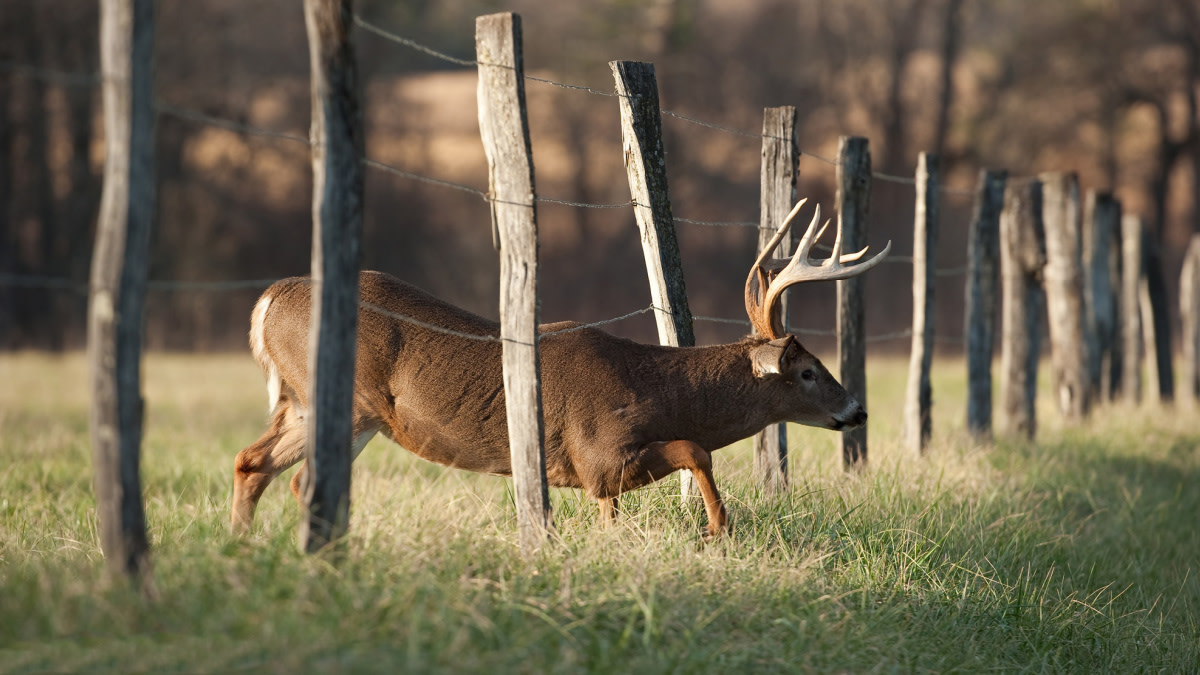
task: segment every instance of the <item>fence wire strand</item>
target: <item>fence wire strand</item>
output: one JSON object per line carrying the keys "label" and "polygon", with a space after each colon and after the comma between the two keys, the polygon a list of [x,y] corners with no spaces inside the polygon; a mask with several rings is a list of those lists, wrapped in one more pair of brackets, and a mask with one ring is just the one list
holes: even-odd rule
{"label": "fence wire strand", "polygon": [[[251,136],[283,140],[311,147],[310,139],[297,134],[263,128],[156,100],[154,104],[156,112],[184,120]],[[55,70],[0,60],[0,69],[66,86],[94,86],[104,81],[101,74]],[[446,62],[466,67],[493,66],[511,68],[502,64],[492,64],[452,56],[378,26],[355,15],[355,24],[364,30],[384,39]],[[180,291],[216,291],[266,288],[275,279],[229,281],[197,281],[157,280],[148,282],[148,290],[171,292]],[[365,156],[361,159],[364,165],[399,177],[473,194],[487,201],[498,202],[486,191],[464,184],[411,172]],[[25,275],[0,275],[0,286],[34,288],[62,289],[86,293],[89,285],[71,280]],[[660,114],[691,124],[741,137],[791,141],[771,135],[751,132],[663,109]],[[648,207],[635,201],[606,204],[599,204],[536,196],[534,201],[578,208],[609,209],[629,207]],[[525,79],[566,89],[608,97],[620,97],[618,93],[527,75]],[[760,222],[744,221],[712,221],[673,216],[675,222],[701,226],[759,228]],[[364,302],[364,308],[436,330],[474,339],[500,339],[459,333],[421,322],[414,318],[396,314]],[[651,306],[617,317],[544,334],[538,338],[614,323],[656,309]],[[916,179],[873,171],[872,176],[883,181],[915,186]],[[911,336],[911,329],[866,338],[869,343]],[[693,320],[750,326],[747,320],[697,316]],[[800,154],[835,167],[841,163],[837,160],[801,149]],[[836,335],[836,330],[792,329],[793,334],[827,336]],[[938,276],[951,276],[966,273],[966,267],[935,270]],[[912,264],[911,256],[893,256],[888,262]],[[973,196],[971,191],[938,188],[943,193]]]}

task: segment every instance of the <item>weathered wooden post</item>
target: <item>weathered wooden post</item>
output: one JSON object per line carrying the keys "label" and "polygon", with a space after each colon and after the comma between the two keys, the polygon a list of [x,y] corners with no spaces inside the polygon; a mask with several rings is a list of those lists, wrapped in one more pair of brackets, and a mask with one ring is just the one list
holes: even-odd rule
{"label": "weathered wooden post", "polygon": [[1141,401],[1142,389],[1141,372],[1144,355],[1141,310],[1141,291],[1144,259],[1142,251],[1143,227],[1140,216],[1128,214],[1123,216],[1121,223],[1122,249],[1122,267],[1120,331],[1124,367],[1121,379],[1121,396],[1127,403],[1137,403]]}
{"label": "weathered wooden post", "polygon": [[1144,227],[1142,252],[1143,258],[1143,323],[1145,347],[1156,378],[1158,397],[1161,402],[1171,402],[1174,398],[1174,381],[1170,316],[1160,240]]}
{"label": "weathered wooden post", "polygon": [[139,474],[139,461],[143,424],[140,367],[150,236],[155,210],[152,62],[154,34],[153,0],[101,0],[101,62],[106,150],[103,191],[91,271],[88,310],[88,356],[92,395],[89,423],[101,545],[110,578],[125,576],[141,584],[144,591],[152,593],[149,548]]}
{"label": "weathered wooden post", "polygon": [[[796,108],[791,106],[764,109],[761,173],[760,218],[758,247],[760,251],[768,244],[795,203],[800,157],[796,124],[797,118]],[[753,440],[755,475],[768,493],[777,493],[787,488],[787,424],[781,423],[767,428],[755,436]],[[775,257],[784,258],[791,250],[792,239],[790,231],[776,249]],[[788,325],[786,294],[780,304],[782,326]]]}
{"label": "weathered wooden post", "polygon": [[922,455],[932,433],[932,390],[930,375],[933,354],[935,321],[934,304],[939,207],[939,164],[937,155],[920,153],[916,173],[916,199],[913,242],[913,311],[912,340],[903,427],[906,449]]}
{"label": "weathered wooden post", "polygon": [[[1123,390],[1123,377],[1125,370],[1125,341],[1123,337],[1123,307],[1124,259],[1122,225],[1123,217],[1119,213],[1117,220],[1112,226],[1111,240],[1108,252],[1108,273],[1111,285],[1113,322],[1109,357],[1107,369],[1108,375],[1107,387],[1104,394],[1108,400],[1115,401],[1119,399]],[[1118,208],[1121,202],[1117,201]]]}
{"label": "weathered wooden post", "polygon": [[1042,174],[1044,219],[1047,259],[1044,278],[1047,297],[1055,391],[1060,410],[1066,418],[1078,421],[1086,415],[1089,406],[1087,369],[1089,348],[1084,329],[1084,287],[1081,252],[1081,219],[1077,176],[1073,173],[1052,172]]}
{"label": "weathered wooden post", "polygon": [[968,269],[965,294],[966,305],[965,322],[968,380],[967,428],[977,439],[990,439],[992,432],[992,385],[991,370],[994,352],[995,334],[996,291],[999,262],[999,220],[1003,205],[1007,171],[984,171],[980,173],[973,215],[968,234]]}
{"label": "weathered wooden post", "polygon": [[1180,283],[1180,305],[1182,324],[1183,357],[1184,367],[1183,371],[1185,396],[1190,396],[1194,402],[1200,403],[1200,233],[1192,235],[1184,260]]}
{"label": "weathered wooden post", "polygon": [[310,409],[316,412],[308,416],[304,497],[309,510],[300,527],[300,540],[305,551],[313,554],[337,542],[346,533],[349,521],[352,414],[358,308],[358,276],[361,254],[364,138],[357,67],[352,39],[353,17],[352,0],[305,0],[304,6],[310,53],[312,106],[311,141],[313,184],[312,313],[309,337]]}
{"label": "weathered wooden post", "polygon": [[1036,434],[1036,400],[1041,332],[1041,320],[1045,299],[1041,283],[1045,260],[1045,245],[1041,182],[1034,179],[1009,184],[1006,191],[1004,208],[1000,221],[1002,300],[1001,394],[1006,432],[1023,434],[1031,440]]}
{"label": "weathered wooden post", "polygon": [[[614,61],[609,63],[614,75],[620,108],[624,157],[636,221],[640,231],[655,317],[661,344],[692,347],[695,343],[692,315],[688,306],[681,261],[670,204],[661,127],[661,116],[655,72],[652,63]],[[685,471],[681,473],[681,492],[684,498],[695,495],[691,475]]]}
{"label": "weathered wooden post", "polygon": [[1089,190],[1086,198],[1083,237],[1083,266],[1085,282],[1085,327],[1092,347],[1088,350],[1088,374],[1089,400],[1096,401],[1107,398],[1104,376],[1106,363],[1113,360],[1116,325],[1116,298],[1114,292],[1110,256],[1121,219],[1121,204],[1111,193]]}
{"label": "weathered wooden post", "polygon": [[544,435],[537,339],[538,310],[537,295],[537,232],[534,178],[524,87],[521,16],[508,12],[477,17],[476,44],[479,77],[478,92],[479,123],[489,166],[491,212],[501,254],[501,285],[500,302],[503,374],[518,525],[522,551],[533,552],[546,541],[553,528],[545,471]]}
{"label": "weathered wooden post", "polygon": [[[866,247],[871,181],[871,164],[868,139],[844,136],[839,139],[839,150],[837,172],[837,193],[838,225],[843,241],[843,250],[856,251]],[[837,281],[837,312],[839,364],[839,378],[845,389],[863,405],[867,406],[867,386],[865,366],[866,337],[863,281],[860,276]],[[839,444],[845,470],[865,468],[868,462],[867,425],[839,433]]]}

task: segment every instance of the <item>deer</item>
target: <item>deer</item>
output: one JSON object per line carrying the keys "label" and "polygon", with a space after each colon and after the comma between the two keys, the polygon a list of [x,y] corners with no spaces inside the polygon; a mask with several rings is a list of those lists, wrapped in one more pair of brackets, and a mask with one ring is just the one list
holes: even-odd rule
{"label": "deer", "polygon": [[[844,255],[839,231],[830,256],[816,262],[810,255],[830,221],[813,233],[820,219],[820,205],[790,259],[772,256],[806,200],[799,201],[752,265],[745,285],[745,308],[756,333],[735,343],[693,347],[644,344],[571,321],[539,325],[546,482],[551,487],[581,489],[599,505],[601,526],[609,526],[618,515],[618,496],[684,469],[691,472],[702,496],[708,522],[702,534],[708,540],[727,532],[729,519],[713,477],[711,453],[777,423],[788,422],[835,430],[851,429],[866,423],[867,411],[783,325],[778,307],[784,290],[800,282],[847,279],[870,270],[886,257],[892,245],[863,261],[867,249]],[[419,457],[448,467],[511,477],[498,323],[475,315],[385,273],[365,271],[358,276],[360,301],[352,419],[352,457],[356,458],[371,438],[380,433]],[[250,350],[266,376],[270,410],[268,427],[261,437],[235,456],[231,524],[234,533],[249,531],[260,496],[277,475],[304,459],[306,439],[311,282],[295,276],[275,283],[264,292],[251,313]],[[291,479],[291,491],[303,505],[304,465]]]}

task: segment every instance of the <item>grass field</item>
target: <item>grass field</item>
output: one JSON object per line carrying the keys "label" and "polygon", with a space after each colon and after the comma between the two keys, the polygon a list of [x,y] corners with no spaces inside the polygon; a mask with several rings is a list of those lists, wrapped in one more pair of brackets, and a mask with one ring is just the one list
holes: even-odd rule
{"label": "grass field", "polygon": [[1003,438],[990,448],[973,445],[963,432],[964,366],[957,360],[935,364],[935,439],[927,458],[908,457],[897,443],[906,361],[870,359],[871,467],[863,476],[843,474],[831,431],[792,428],[792,489],[781,497],[766,497],[752,484],[748,443],[717,452],[715,472],[733,520],[733,534],[717,544],[701,545],[702,508],[680,506],[675,478],[625,496],[620,526],[600,531],[595,506],[576,491],[552,492],[559,539],[529,561],[518,553],[509,481],[435,467],[377,439],[355,466],[349,557],[336,568],[297,553],[295,537],[300,512],[282,482],[266,492],[252,538],[237,541],[227,534],[232,457],[259,434],[265,419],[266,392],[249,356],[149,355],[143,368],[148,409],[142,475],[153,553],[156,602],[101,583],[87,428],[86,368],[81,356],[0,355],[0,672],[276,672],[569,672],[619,673],[696,672],[1200,672],[1200,413],[1192,406],[1103,407],[1082,427],[1064,426],[1043,401],[1036,445]]}

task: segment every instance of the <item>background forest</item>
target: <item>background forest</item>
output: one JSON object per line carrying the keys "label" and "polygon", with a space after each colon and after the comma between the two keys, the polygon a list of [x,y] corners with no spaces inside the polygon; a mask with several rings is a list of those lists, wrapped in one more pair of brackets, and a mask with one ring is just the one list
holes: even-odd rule
{"label": "background forest", "polygon": [[[945,186],[938,263],[945,268],[963,264],[972,190],[981,169],[1007,169],[1015,179],[1047,171],[1078,171],[1083,189],[1110,190],[1155,233],[1173,299],[1185,243],[1200,226],[1200,93],[1200,6],[1192,0],[836,0],[584,0],[554,4],[529,0],[359,1],[355,7],[364,19],[449,55],[474,58],[474,16],[506,9],[522,13],[527,74],[612,92],[611,59],[654,61],[664,109],[726,128],[712,129],[675,116],[663,119],[672,205],[676,217],[736,223],[757,220],[761,119],[764,106],[797,105],[803,151],[834,158],[839,135],[867,136],[876,172],[909,178],[922,150],[939,153]],[[192,111],[257,127],[306,137],[309,120],[308,51],[301,3],[276,0],[161,0],[157,6],[156,82],[159,200],[150,279],[187,281],[259,280],[308,273],[311,241],[311,170],[306,146],[219,128],[171,111]],[[82,346],[86,298],[71,283],[86,283],[99,196],[103,147],[99,102],[96,3],[85,0],[5,0],[0,11],[0,347],[57,350]],[[359,30],[356,37],[368,129],[367,156],[411,172],[487,190],[487,172],[475,109],[476,72]],[[368,170],[364,267],[390,271],[476,313],[495,317],[498,273],[487,204],[469,192]],[[599,320],[644,307],[649,297],[632,210],[539,206],[542,320]],[[613,98],[530,80],[527,89],[538,193],[545,197],[598,204],[627,203],[617,104]],[[256,289],[157,289],[148,300],[147,346],[159,349],[241,349]],[[690,305],[696,315],[742,318],[741,287],[757,241],[753,228],[678,224]],[[865,278],[872,334],[904,328],[911,320],[910,267],[887,264]],[[911,252],[912,186],[876,180],[872,192],[871,244],[893,239],[897,256]],[[833,288],[792,292],[793,322],[822,329],[833,322]],[[945,277],[937,288],[939,334],[952,338],[962,334],[962,277]],[[816,157],[801,161],[800,193],[833,208],[834,168]],[[618,334],[653,341],[653,320],[645,316],[610,326]],[[733,339],[746,329],[704,322],[696,327],[699,342]],[[877,347],[904,349],[904,340]]]}

